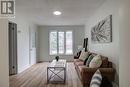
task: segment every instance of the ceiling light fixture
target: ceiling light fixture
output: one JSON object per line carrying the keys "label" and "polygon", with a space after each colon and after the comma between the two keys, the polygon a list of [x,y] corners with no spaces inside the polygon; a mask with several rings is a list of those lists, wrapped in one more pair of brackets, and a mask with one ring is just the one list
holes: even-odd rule
{"label": "ceiling light fixture", "polygon": [[63,14],[59,11],[54,11],[53,14],[58,16],[59,15]]}

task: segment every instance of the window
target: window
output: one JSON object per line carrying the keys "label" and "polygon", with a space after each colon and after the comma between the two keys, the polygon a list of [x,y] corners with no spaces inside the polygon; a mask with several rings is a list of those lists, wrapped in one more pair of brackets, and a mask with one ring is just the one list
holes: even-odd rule
{"label": "window", "polygon": [[73,50],[72,45],[72,31],[67,31],[66,34],[66,54],[72,54],[72,48]]}
{"label": "window", "polygon": [[51,32],[50,35],[50,54],[57,54],[57,32],[53,31],[55,32]]}
{"label": "window", "polygon": [[58,48],[59,46],[58,51],[59,54],[63,54],[64,52],[64,32],[58,32],[58,43],[59,45]]}
{"label": "window", "polygon": [[62,31],[51,31],[50,34],[50,55],[55,55],[59,54],[60,55],[64,54],[69,55],[73,54],[73,42],[72,31],[64,31],[66,32]]}

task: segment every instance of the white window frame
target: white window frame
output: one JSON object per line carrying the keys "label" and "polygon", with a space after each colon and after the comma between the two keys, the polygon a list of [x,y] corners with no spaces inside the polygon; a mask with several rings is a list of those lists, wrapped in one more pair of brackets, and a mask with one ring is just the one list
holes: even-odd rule
{"label": "white window frame", "polygon": [[[73,39],[74,41],[73,36],[73,31],[71,30],[66,30],[65,33],[65,53],[63,54],[68,55],[73,55],[73,49],[74,51],[73,46]],[[72,53],[70,54],[66,54],[66,32],[68,32],[71,31],[72,33]]]}
{"label": "white window frame", "polygon": [[[73,41],[74,41],[73,34],[73,30],[50,30],[49,33],[49,55],[73,55],[73,51],[74,53],[73,49],[74,51],[73,46],[74,46]],[[50,33],[52,32],[57,32],[57,54],[51,54],[50,49]],[[70,31],[72,32],[72,53],[70,54],[66,54],[66,32],[67,32]],[[63,54],[59,54],[59,45],[58,40],[59,42],[58,37],[58,32],[64,32],[64,53]]]}
{"label": "white window frame", "polygon": [[[52,55],[58,55],[56,54],[51,54],[50,49],[50,36],[51,32],[58,32],[55,30],[51,30],[49,33],[49,54]],[[58,47],[58,42],[57,45]],[[58,48],[57,51],[58,53]],[[57,34],[57,36],[58,36],[58,35]],[[57,39],[57,41],[58,41],[58,40]]]}

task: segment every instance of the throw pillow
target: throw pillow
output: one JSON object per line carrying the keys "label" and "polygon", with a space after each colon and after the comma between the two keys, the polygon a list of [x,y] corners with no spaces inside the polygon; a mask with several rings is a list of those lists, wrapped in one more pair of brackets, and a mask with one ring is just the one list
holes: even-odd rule
{"label": "throw pillow", "polygon": [[102,62],[101,56],[100,55],[96,55],[95,58],[94,56],[89,65],[90,68],[99,68],[101,66]]}
{"label": "throw pillow", "polygon": [[84,61],[84,65],[86,65],[86,63],[90,55],[92,55],[90,52],[88,57],[86,57],[86,59]]}
{"label": "throw pillow", "polygon": [[112,87],[112,82],[110,80],[109,81],[107,77],[103,76],[102,79],[101,87]]}
{"label": "throw pillow", "polygon": [[80,55],[79,59],[84,61],[89,55],[89,52],[82,51]]}
{"label": "throw pillow", "polygon": [[[94,74],[90,83],[90,87],[100,87],[102,80],[102,76],[100,70],[97,70]],[[104,87],[105,87],[105,86],[104,85]]]}
{"label": "throw pillow", "polygon": [[84,64],[85,66],[88,59],[88,56],[84,61]]}
{"label": "throw pillow", "polygon": [[89,67],[89,65],[94,56],[91,54],[88,58],[86,62],[86,66]]}

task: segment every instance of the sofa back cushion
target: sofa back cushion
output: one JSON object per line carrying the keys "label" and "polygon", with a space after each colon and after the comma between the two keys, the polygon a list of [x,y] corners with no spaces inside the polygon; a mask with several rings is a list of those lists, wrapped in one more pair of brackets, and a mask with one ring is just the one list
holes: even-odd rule
{"label": "sofa back cushion", "polygon": [[101,67],[103,68],[107,68],[109,63],[108,58],[103,56],[101,56],[102,60],[102,64]]}

